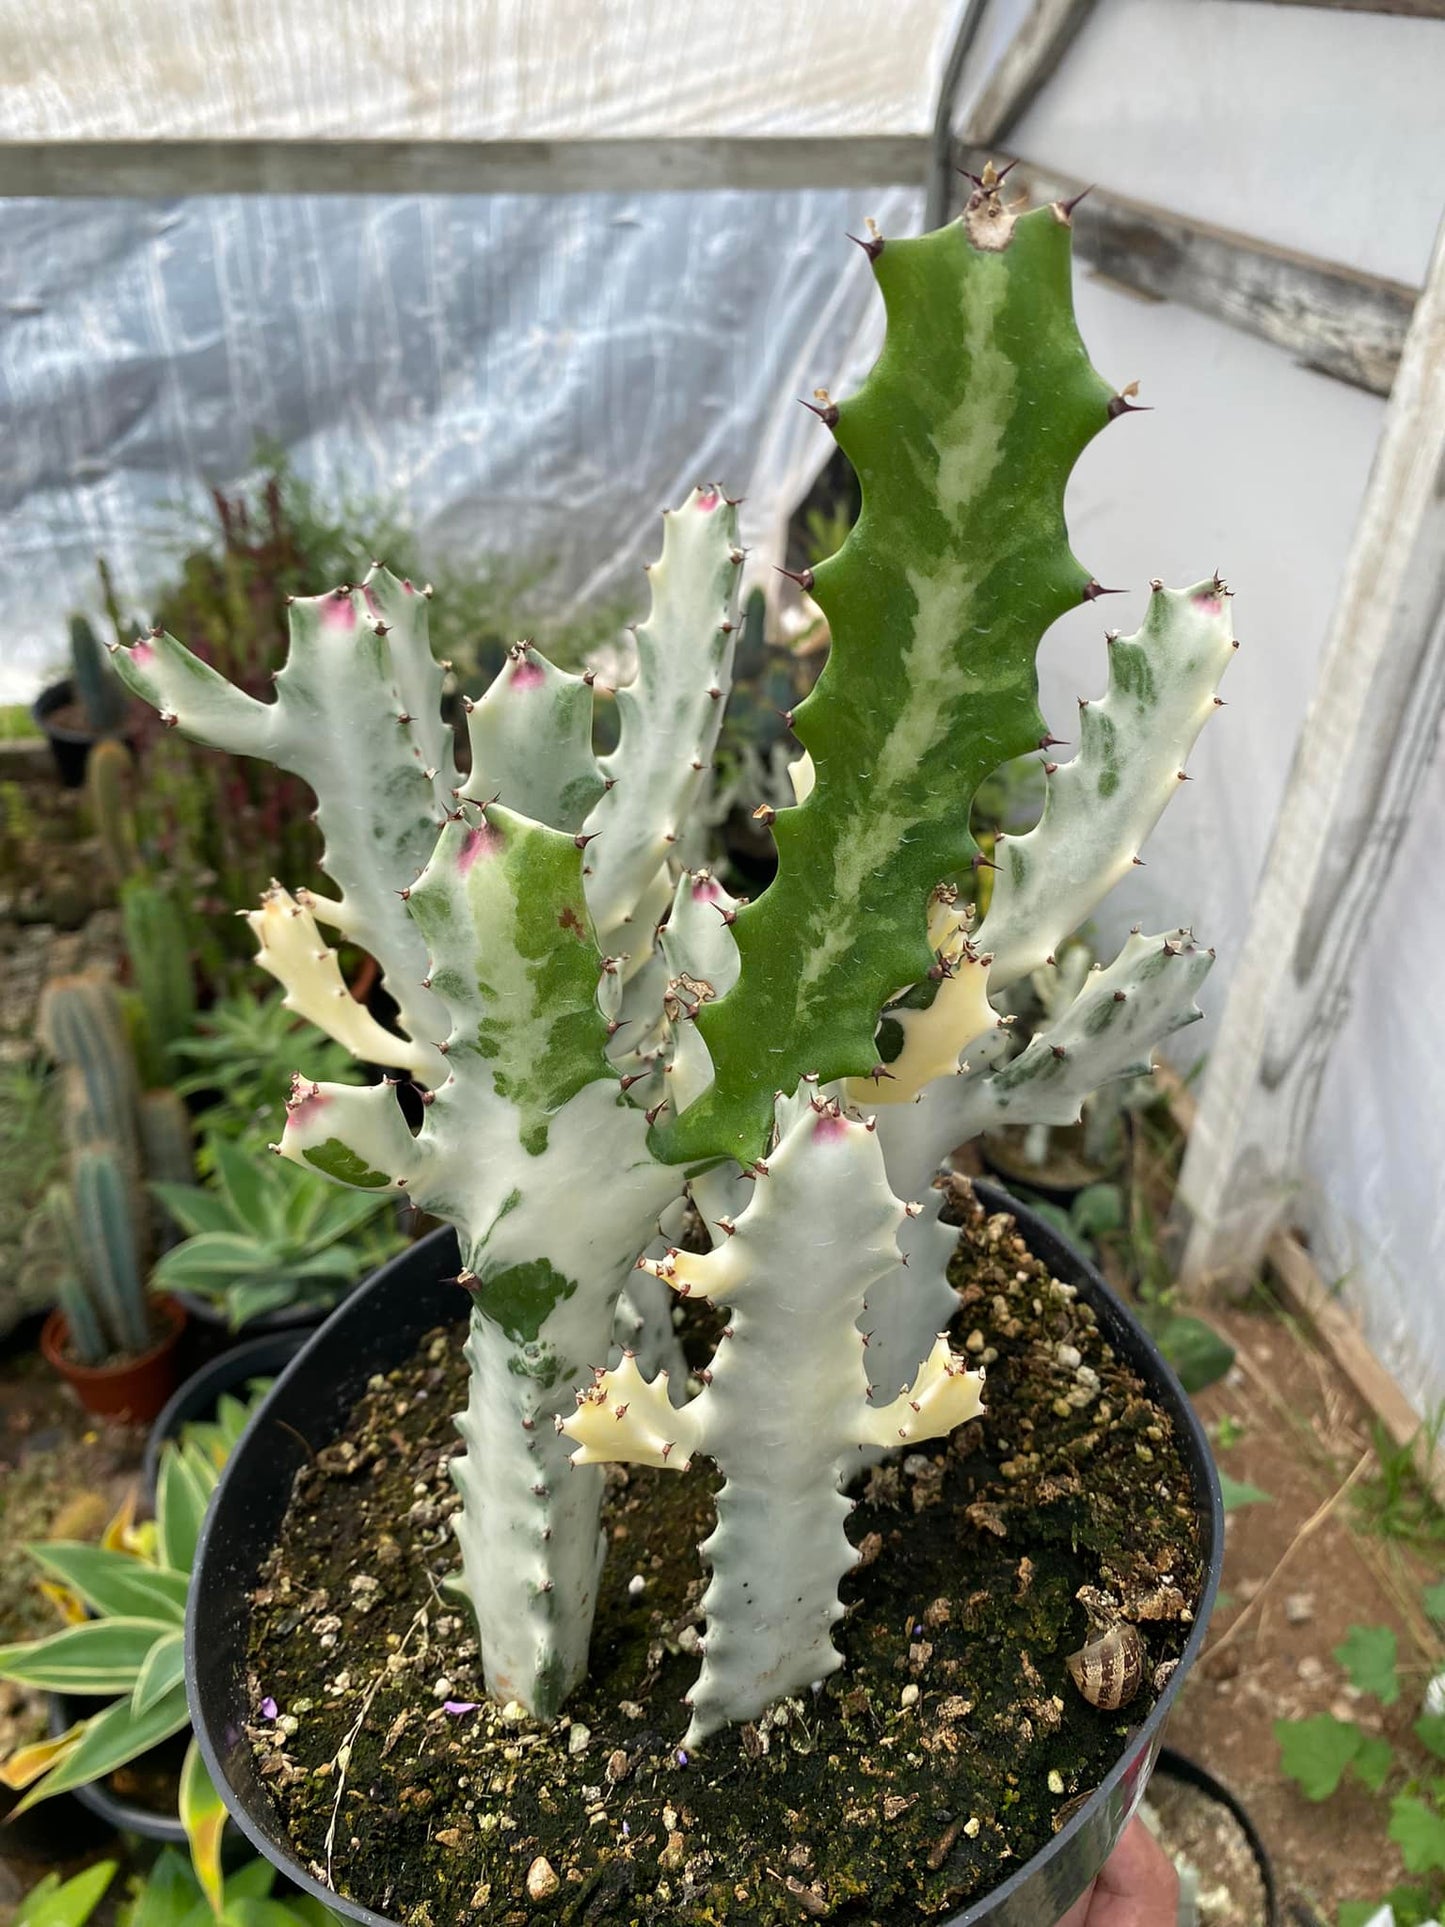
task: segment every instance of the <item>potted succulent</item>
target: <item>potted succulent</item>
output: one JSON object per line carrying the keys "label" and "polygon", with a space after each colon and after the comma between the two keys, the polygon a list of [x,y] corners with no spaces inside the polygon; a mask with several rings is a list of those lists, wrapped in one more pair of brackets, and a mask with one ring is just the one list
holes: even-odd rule
{"label": "potted succulent", "polygon": [[[932,1181],[952,1148],[998,1122],[1070,1122],[1095,1084],[1145,1067],[1153,1043],[1189,1020],[1210,958],[1186,930],[1137,934],[1019,1054],[991,999],[1048,959],[1131,862],[1172,791],[1234,647],[1223,583],[1155,591],[1138,635],[1111,639],[1108,694],[1082,707],[1078,754],[1054,766],[1039,826],[1003,847],[987,916],[973,911],[969,798],[1000,761],[1051,744],[1036,704],[1035,650],[1056,616],[1103,593],[1065,543],[1063,488],[1082,447],[1131,406],[1090,367],[1071,314],[1069,209],[1010,209],[989,172],[957,225],[915,241],[864,241],[889,312],[884,353],[859,395],[817,407],[861,477],[864,508],[839,554],[803,576],[832,629],[830,662],[795,717],[797,806],[776,812],[777,880],[751,905],[670,863],[715,745],[731,667],[742,556],[733,503],[707,486],[669,515],[615,752],[593,757],[590,688],[520,643],[469,718],[472,771],[455,775],[421,593],[376,566],[363,585],[292,603],[290,655],[269,704],[240,693],[160,631],[117,653],[124,680],[198,741],[274,761],[312,786],[336,898],[274,887],[251,917],[263,962],[296,1008],[409,1090],[296,1081],[278,1151],[350,1187],[410,1199],[448,1224],[353,1295],[282,1375],[228,1467],[205,1530],[190,1612],[188,1659],[198,1738],[232,1814],[293,1879],[351,1919],[797,1920],[848,1909],[872,1919],[1055,1920],[1095,1874],[1141,1794],[1166,1708],[1201,1640],[1217,1571],[1221,1517],[1207,1449],[1168,1368],[1092,1271],[1026,1214]],[[323,923],[376,956],[398,1019],[388,1031],[346,999]]]}
{"label": "potted succulent", "polygon": [[49,741],[58,771],[65,786],[76,789],[84,783],[88,758],[92,747],[104,739],[124,734],[127,705],[126,693],[112,672],[90,622],[78,614],[70,622],[71,675],[44,688],[31,707],[34,721]]}
{"label": "potted succulent", "polygon": [[0,1646],[0,1678],[50,1694],[50,1737],[14,1751],[0,1763],[0,1786],[23,1793],[17,1815],[68,1792],[117,1830],[183,1846],[188,1842],[203,1881],[218,1880],[224,1815],[189,1729],[183,1673],[183,1623],[190,1576],[202,1520],[225,1458],[251,1413],[240,1402],[219,1426],[190,1428],[163,1444],[157,1461],[152,1519],[137,1524],[133,1495],[111,1522],[99,1544],[55,1539],[28,1547],[46,1591],[66,1623],[51,1635]]}
{"label": "potted succulent", "polygon": [[68,1180],[52,1185],[44,1203],[62,1257],[57,1303],[40,1335],[43,1353],[92,1414],[149,1424],[175,1387],[175,1353],[185,1322],[184,1309],[165,1293],[147,1297],[146,1278],[161,1226],[144,1180],[188,1176],[191,1161],[189,1123],[183,1103],[172,1090],[141,1090],[117,993],[105,973],[95,970],[51,980],[42,996],[38,1028],[46,1051],[59,1068],[63,1125],[70,1152]]}
{"label": "potted succulent", "polygon": [[[275,1871],[263,1861],[251,1860],[230,1873],[213,1891],[205,1890],[192,1867],[173,1848],[165,1848],[145,1874],[127,1882],[128,1898],[118,1916],[129,1927],[333,1927],[335,1916],[309,1896],[274,1896]],[[62,1883],[59,1874],[49,1874],[21,1900],[10,1927],[86,1927],[115,1878],[117,1862],[100,1860]]]}
{"label": "potted succulent", "polygon": [[258,1164],[245,1145],[219,1138],[210,1146],[215,1178],[210,1186],[159,1184],[154,1189],[175,1223],[188,1235],[160,1256],[152,1275],[152,1287],[171,1292],[198,1318],[222,1322],[230,1334],[319,1323],[348,1289],[393,1253],[403,1241],[394,1213],[386,1213],[386,1200],[373,1195],[340,1193],[306,1170],[283,1164]]}

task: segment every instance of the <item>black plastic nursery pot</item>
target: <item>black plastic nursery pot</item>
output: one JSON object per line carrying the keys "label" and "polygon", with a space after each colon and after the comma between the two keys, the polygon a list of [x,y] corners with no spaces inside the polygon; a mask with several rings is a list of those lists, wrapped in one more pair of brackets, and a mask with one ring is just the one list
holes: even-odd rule
{"label": "black plastic nursery pot", "polygon": [[311,1327],[295,1326],[245,1340],[204,1364],[181,1384],[154,1422],[147,1439],[143,1463],[144,1488],[153,1500],[161,1450],[166,1441],[177,1437],[187,1422],[211,1420],[223,1394],[240,1395],[251,1380],[275,1377],[284,1370],[310,1336]]}
{"label": "black plastic nursery pot", "polygon": [[[129,1833],[151,1841],[186,1848],[186,1833],[176,1812],[165,1813],[115,1792],[104,1778],[72,1789],[74,1800],[112,1831]],[[102,1709],[107,1701],[50,1694],[48,1705],[48,1726],[52,1739],[66,1732],[72,1724]],[[187,1737],[184,1732],[164,1744],[178,1779]],[[46,1802],[32,1811],[43,1812]]]}
{"label": "black plastic nursery pot", "polygon": [[224,1307],[196,1293],[181,1288],[170,1293],[185,1307],[192,1322],[210,1341],[212,1348],[236,1349],[255,1339],[296,1332],[302,1340],[329,1317],[332,1309],[312,1303],[298,1303],[258,1315],[238,1329],[232,1327]]}
{"label": "black plastic nursery pot", "polygon": [[71,679],[65,678],[43,689],[31,705],[31,717],[49,743],[60,780],[65,787],[78,788],[84,785],[90,750],[102,737],[88,728],[70,725],[56,720],[58,712],[64,711],[74,700],[74,687]]}
{"label": "black plastic nursery pot", "polygon": [[[459,1262],[454,1234],[444,1228],[396,1257],[349,1297],[282,1373],[227,1465],[201,1537],[187,1615],[186,1665],[192,1720],[209,1770],[234,1820],[255,1847],[299,1887],[362,1927],[395,1927],[389,1918],[324,1886],[301,1862],[258,1769],[243,1727],[250,1717],[246,1661],[253,1591],[278,1536],[297,1472],[334,1439],[373,1375],[394,1369],[438,1325],[458,1323],[468,1307],[453,1281]],[[1173,1701],[1202,1647],[1215,1600],[1223,1552],[1223,1510],[1212,1452],[1187,1397],[1151,1340],[1090,1264],[999,1186],[981,1181],[974,1186],[986,1210],[1009,1210],[1031,1252],[1093,1308],[1104,1336],[1173,1421],[1195,1496],[1203,1583],[1186,1647],[1161,1696],[1128,1737],[1117,1760],[1064,1827],[1008,1879],[943,1924],[952,1927],[1053,1927],[1094,1880],[1142,1800]]]}

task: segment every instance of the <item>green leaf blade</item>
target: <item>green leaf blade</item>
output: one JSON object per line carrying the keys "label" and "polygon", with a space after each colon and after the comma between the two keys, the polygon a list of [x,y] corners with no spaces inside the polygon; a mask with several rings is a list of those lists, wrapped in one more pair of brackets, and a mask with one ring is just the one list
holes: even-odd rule
{"label": "green leaf blade", "polygon": [[1396,1704],[1400,1691],[1396,1667],[1398,1646],[1395,1633],[1387,1627],[1352,1625],[1345,1638],[1334,1650],[1334,1655],[1353,1685],[1377,1698],[1386,1706]]}
{"label": "green leaf blade", "polygon": [[29,1545],[26,1550],[47,1575],[76,1592],[88,1606],[102,1616],[149,1619],[183,1625],[188,1583],[183,1575],[158,1568],[133,1555],[86,1542],[52,1541]]}
{"label": "green leaf blade", "polygon": [[1217,1468],[1224,1511],[1230,1512],[1254,1505],[1273,1502],[1272,1496],[1253,1484],[1235,1479],[1221,1468]]}
{"label": "green leaf blade", "polygon": [[187,1726],[189,1717],[184,1687],[176,1687],[141,1716],[134,1715],[129,1697],[118,1700],[87,1722],[85,1734],[79,1745],[27,1794],[15,1812],[22,1813],[43,1799],[100,1778],[136,1758]]}
{"label": "green leaf blade", "polygon": [[1298,1784],[1307,1799],[1317,1803],[1326,1800],[1336,1791],[1346,1770],[1356,1758],[1365,1735],[1351,1722],[1338,1720],[1324,1712],[1301,1720],[1276,1720],[1273,1731],[1280,1750],[1281,1771]]}
{"label": "green leaf blade", "polygon": [[132,1711],[138,1716],[144,1715],[161,1699],[184,1680],[184,1632],[178,1630],[156,1641],[137,1675],[131,1698]]}
{"label": "green leaf blade", "polygon": [[1445,1872],[1445,1817],[1425,1799],[1415,1794],[1401,1793],[1392,1801],[1389,1837],[1400,1849],[1403,1862],[1408,1872],[1417,1875],[1438,1871]]}
{"label": "green leaf blade", "polygon": [[0,1647],[0,1676],[45,1691],[96,1696],[120,1692],[129,1695],[156,1642],[174,1634],[174,1625],[149,1619],[115,1617],[84,1621],[40,1640]]}

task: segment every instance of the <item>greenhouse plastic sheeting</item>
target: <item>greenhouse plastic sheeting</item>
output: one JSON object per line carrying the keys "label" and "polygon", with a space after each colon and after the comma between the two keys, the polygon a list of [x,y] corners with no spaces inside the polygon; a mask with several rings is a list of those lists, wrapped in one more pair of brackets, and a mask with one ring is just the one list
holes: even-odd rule
{"label": "greenhouse plastic sheeting", "polygon": [[873,0],[602,0],[410,0],[385,18],[348,0],[90,0],[0,0],[0,41],[6,53],[3,138],[16,141],[236,138],[530,139],[657,135],[867,133],[928,128],[954,9],[938,0],[891,0],[885,15]]}
{"label": "greenhouse plastic sheeting", "polygon": [[201,198],[162,205],[119,201],[0,201],[0,411],[9,435],[0,490],[0,588],[6,608],[0,700],[27,696],[63,650],[66,608],[96,603],[95,556],[112,561],[126,608],[143,609],[164,567],[168,506],[245,472],[259,435],[280,441],[327,496],[399,505],[432,555],[506,559],[551,571],[559,615],[589,597],[615,599],[659,542],[658,511],[704,479],[745,497],[743,527],[759,568],[780,555],[781,524],[832,445],[798,400],[820,382],[847,386],[882,324],[865,261],[846,236],[871,213],[895,234],[918,224],[921,196],[900,191],[671,194],[634,197]]}

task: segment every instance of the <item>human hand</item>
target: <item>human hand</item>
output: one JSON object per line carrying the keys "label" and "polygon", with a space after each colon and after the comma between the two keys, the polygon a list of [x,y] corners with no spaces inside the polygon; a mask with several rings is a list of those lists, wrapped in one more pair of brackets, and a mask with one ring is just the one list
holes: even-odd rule
{"label": "human hand", "polygon": [[1142,1821],[1134,1819],[1092,1886],[1068,1912],[1059,1927],[1178,1927],[1179,1878],[1169,1858]]}

